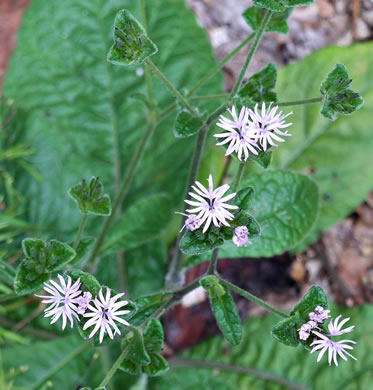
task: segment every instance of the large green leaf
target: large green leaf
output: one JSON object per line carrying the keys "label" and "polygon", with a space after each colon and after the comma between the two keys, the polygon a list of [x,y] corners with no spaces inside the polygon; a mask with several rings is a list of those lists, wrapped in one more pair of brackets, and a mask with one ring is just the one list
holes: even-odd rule
{"label": "large green leaf", "polygon": [[[163,377],[151,381],[150,390],[165,390],[174,389],[185,390],[202,388],[212,390],[218,389],[223,390],[283,390],[288,389],[315,390],[332,388],[338,390],[358,390],[370,388],[373,362],[372,348],[373,330],[371,324],[373,320],[373,307],[368,305],[355,308],[339,308],[333,307],[333,314],[341,314],[345,317],[351,317],[356,328],[349,338],[357,341],[352,354],[356,357],[357,361],[350,359],[346,362],[339,358],[339,367],[329,367],[326,356],[317,364],[317,354],[311,355],[304,347],[294,348],[288,347],[280,344],[271,337],[270,331],[278,319],[272,316],[248,319],[244,327],[244,335],[241,345],[234,347],[229,347],[221,335],[202,343],[178,356],[179,360],[171,361],[171,371]],[[181,368],[190,365],[190,360],[194,365],[189,368]],[[208,363],[200,362],[205,359]]]}
{"label": "large green leaf", "polygon": [[166,227],[170,220],[172,215],[170,199],[167,195],[153,195],[140,200],[132,205],[130,207],[113,226],[103,247],[104,253],[109,254],[121,251],[135,248],[159,235],[162,230]]}
{"label": "large green leaf", "polygon": [[[283,171],[267,171],[262,174],[250,176],[242,181],[242,187],[251,186],[255,189],[252,205],[252,213],[261,227],[261,233],[259,237],[253,239],[249,246],[237,248],[231,241],[226,241],[219,253],[219,257],[266,257],[281,253],[293,247],[304,238],[314,225],[318,212],[319,195],[316,184],[306,176]],[[195,264],[209,257],[202,256],[187,259],[187,265]]]}
{"label": "large green leaf", "polygon": [[371,113],[373,105],[373,76],[370,70],[373,65],[373,43],[366,43],[353,46],[347,49],[334,47],[324,49],[309,56],[301,62],[281,69],[278,75],[278,92],[280,101],[311,98],[319,95],[320,84],[336,63],[343,63],[349,70],[349,75],[352,79],[353,89],[361,94],[365,100],[365,104],[360,110],[349,116],[340,116],[334,123],[320,115],[320,104],[293,107],[292,121],[294,125],[289,129],[293,135],[274,152],[273,167],[287,168],[312,175],[320,190],[320,214],[316,230],[327,229],[350,213],[366,196],[373,187],[373,152],[373,140],[371,126]]}
{"label": "large green leaf", "polygon": [[62,390],[77,388],[81,385],[93,385],[104,376],[103,370],[100,366],[99,361],[95,362],[92,356],[94,352],[88,343],[75,336],[71,336],[45,342],[35,343],[29,346],[18,346],[10,349],[5,348],[1,351],[4,368],[6,372],[12,368],[18,370],[22,367],[27,368],[16,376],[14,382],[14,387],[32,390],[37,390],[41,389],[43,384],[48,380],[53,384],[53,389]]}
{"label": "large green leaf", "polygon": [[[74,232],[80,219],[75,207],[66,196],[68,188],[80,181],[82,177],[99,176],[108,192],[113,196],[115,179],[113,166],[120,156],[122,177],[146,127],[146,119],[139,103],[129,97],[135,93],[146,91],[144,76],[138,76],[140,67],[118,67],[106,62],[106,56],[112,43],[112,31],[116,13],[123,8],[128,9],[136,18],[140,17],[139,3],[131,0],[81,0],[52,1],[34,0],[27,11],[18,38],[18,43],[5,78],[4,94],[13,99],[22,107],[32,111],[28,126],[26,140],[37,152],[28,159],[44,178],[42,185],[26,176],[17,177],[18,183],[29,203],[27,219],[50,225],[61,232]],[[160,50],[152,59],[177,88],[190,88],[216,63],[206,34],[196,22],[195,17],[182,0],[153,0],[148,4],[147,32]],[[151,193],[162,192],[169,194],[173,205],[181,203],[195,139],[175,139],[173,132],[174,114],[156,129],[147,148],[123,207],[128,207],[133,201]],[[154,97],[164,108],[175,100],[159,80],[153,80]],[[222,77],[218,76],[206,84],[200,91],[201,95],[222,93]],[[88,229],[98,229],[102,221],[97,218],[97,223],[90,223]],[[214,143],[212,138],[208,143],[207,154]],[[209,102],[201,105],[201,109],[212,106]],[[223,155],[217,164],[223,165]]]}

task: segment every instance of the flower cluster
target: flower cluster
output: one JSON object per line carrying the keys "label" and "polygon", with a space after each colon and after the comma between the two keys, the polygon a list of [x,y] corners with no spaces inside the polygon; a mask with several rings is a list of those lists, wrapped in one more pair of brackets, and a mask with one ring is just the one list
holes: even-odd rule
{"label": "flower cluster", "polygon": [[247,246],[249,242],[248,238],[249,232],[247,227],[245,226],[239,226],[234,229],[234,232],[232,240],[234,244],[238,247]]}
{"label": "flower cluster", "polygon": [[91,292],[83,292],[80,290],[81,284],[79,279],[73,284],[70,276],[67,276],[67,283],[61,275],[58,275],[60,284],[52,280],[48,282],[44,283],[44,290],[51,295],[35,295],[42,298],[42,302],[50,305],[45,310],[45,317],[52,317],[51,324],[55,323],[62,316],[62,329],[64,329],[68,318],[72,329],[73,325],[73,318],[80,322],[79,315],[85,318],[90,318],[84,325],[83,329],[85,330],[90,327],[95,326],[89,336],[90,339],[100,330],[99,339],[101,344],[106,332],[112,340],[116,334],[121,334],[116,322],[122,323],[127,326],[130,324],[119,316],[129,313],[129,310],[120,310],[129,303],[125,300],[117,301],[125,294],[121,293],[111,297],[111,291],[108,287],[104,298],[103,289],[100,289],[99,294],[93,300]]}
{"label": "flower cluster", "polygon": [[319,362],[327,350],[328,352],[328,362],[331,366],[332,360],[337,367],[338,365],[338,355],[344,360],[347,360],[346,355],[355,360],[357,359],[346,350],[351,350],[354,348],[349,344],[356,344],[356,342],[352,340],[345,340],[335,341],[330,338],[343,335],[350,332],[354,329],[354,325],[344,329],[341,328],[351,319],[347,318],[340,322],[341,314],[334,321],[331,319],[328,325],[328,329],[329,333],[325,334],[319,326],[329,317],[329,310],[326,310],[320,306],[317,306],[313,312],[309,314],[310,321],[302,325],[298,331],[300,340],[307,340],[311,333],[316,336],[310,346],[314,348],[310,351],[313,353],[319,351],[317,362]]}
{"label": "flower cluster", "polygon": [[318,328],[318,324],[322,324],[324,320],[330,317],[329,315],[330,311],[325,309],[321,306],[317,306],[314,310],[314,312],[309,313],[309,315],[310,321],[302,325],[300,329],[298,330],[299,334],[299,338],[304,341],[308,339],[313,328]]}
{"label": "flower cluster", "polygon": [[229,155],[236,152],[240,161],[244,157],[245,162],[251,153],[257,156],[260,150],[266,151],[269,146],[279,146],[273,141],[280,142],[285,142],[280,136],[292,136],[286,131],[281,130],[293,125],[284,121],[291,113],[283,115],[282,111],[278,112],[278,106],[272,107],[272,102],[267,109],[264,101],[260,111],[258,103],[253,110],[243,106],[238,117],[236,109],[233,105],[232,110],[228,110],[233,119],[229,119],[221,115],[220,120],[216,125],[227,131],[223,133],[215,134],[216,138],[224,139],[216,144],[219,145],[224,145],[229,143],[227,150],[225,154]]}

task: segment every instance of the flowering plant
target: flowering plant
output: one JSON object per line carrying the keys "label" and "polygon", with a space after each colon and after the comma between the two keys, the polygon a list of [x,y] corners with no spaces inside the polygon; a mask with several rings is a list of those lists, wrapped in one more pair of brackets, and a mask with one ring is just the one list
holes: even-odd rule
{"label": "flowering plant", "polygon": [[[15,101],[35,112],[30,118],[31,126],[46,118],[49,127],[41,134],[32,126],[29,136],[43,148],[34,163],[44,172],[55,165],[40,196],[45,202],[30,203],[25,212],[43,222],[32,237],[16,236],[15,243],[23,250],[16,269],[4,262],[4,299],[37,299],[49,327],[54,323],[65,332],[77,333],[82,340],[72,339],[78,346],[71,354],[94,363],[99,346],[107,345],[98,371],[102,378],[83,376],[78,386],[94,386],[98,389],[108,388],[120,371],[138,378],[138,387],[162,385],[150,378],[164,374],[170,369],[164,350],[164,328],[161,321],[169,310],[181,302],[190,304],[190,294],[197,291],[199,296],[208,296],[216,322],[224,338],[231,346],[243,345],[244,334],[240,316],[231,293],[236,293],[260,306],[282,320],[272,326],[272,338],[284,345],[303,348],[302,353],[319,351],[317,362],[328,352],[328,363],[338,365],[338,359],[357,359],[351,352],[355,341],[335,339],[352,331],[354,326],[341,329],[349,319],[340,320],[340,316],[326,324],[331,312],[326,295],[320,287],[314,285],[291,311],[280,310],[227,280],[218,271],[218,258],[267,257],[295,248],[319,229],[320,202],[319,185],[300,168],[298,173],[289,169],[304,151],[305,145],[314,142],[319,134],[315,132],[299,146],[300,120],[288,107],[316,105],[324,123],[352,113],[364,105],[362,97],[351,89],[351,80],[345,66],[339,63],[321,78],[320,96],[303,100],[279,101],[275,92],[277,71],[272,63],[245,80],[245,76],[264,34],[282,29],[294,7],[309,4],[313,0],[257,0],[244,14],[254,32],[244,42],[198,81],[192,87],[166,77],[171,71],[156,38],[147,22],[152,16],[142,0],[140,16],[126,9],[118,10],[115,1],[102,2],[104,19],[100,19],[102,35],[110,28],[115,13],[114,28],[106,63],[91,64],[97,79],[88,70],[89,57],[77,58],[78,63],[69,63],[75,78],[83,79],[85,88],[48,101],[48,110],[42,111],[37,103],[27,101],[27,91]],[[250,42],[250,47],[240,74],[229,93],[221,95],[208,86],[224,64]],[[57,41],[74,51],[74,44],[83,44],[73,28],[91,28],[75,21],[63,25],[62,32],[50,46],[57,63],[61,56],[57,49]],[[185,267],[209,260],[207,271],[189,283],[185,281]],[[136,89],[140,80],[144,80],[147,90],[128,95],[122,103],[122,77]],[[96,97],[90,90],[91,85],[97,87],[97,101],[85,109],[83,121],[78,106],[82,97],[92,102]],[[6,83],[5,91],[11,96],[17,96],[20,80],[16,77]],[[72,200],[70,206],[64,196],[47,196],[51,187],[64,188]],[[55,371],[38,379],[32,388],[46,389]],[[150,268],[146,282],[150,287],[138,294],[136,289],[142,280],[146,267]],[[295,150],[277,163],[276,159],[287,143]],[[63,144],[63,151],[49,150],[48,137],[54,138],[50,142]],[[71,4],[80,11],[91,12],[90,5]],[[136,119],[131,111],[139,111],[140,101],[146,112]],[[110,86],[110,94],[99,93],[103,83]],[[94,172],[90,163],[92,155],[99,161]],[[153,269],[162,270],[167,263],[167,274],[153,274]],[[79,138],[74,138],[80,125],[86,126]],[[76,178],[93,174],[100,175],[84,179],[78,184]],[[66,80],[61,89],[75,83],[74,78]],[[204,87],[209,95],[194,95]],[[31,235],[32,225],[25,224],[25,230]],[[157,266],[153,268],[147,263],[154,258]],[[33,182],[33,190],[36,195],[40,187]],[[90,142],[97,132],[100,141]],[[6,379],[6,388],[11,388],[13,382]],[[159,234],[168,228],[166,239]],[[48,83],[44,94],[52,93]],[[114,175],[112,186],[107,175]],[[181,224],[176,229],[169,221]],[[165,105],[172,95],[175,101]],[[174,121],[167,120],[176,111]],[[107,183],[107,194],[101,181]],[[108,125],[112,136],[108,141]]]}

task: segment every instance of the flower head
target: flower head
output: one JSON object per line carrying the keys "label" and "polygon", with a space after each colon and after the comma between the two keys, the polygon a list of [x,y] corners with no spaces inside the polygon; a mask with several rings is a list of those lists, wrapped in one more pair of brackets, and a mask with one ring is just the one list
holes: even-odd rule
{"label": "flower head", "polygon": [[67,277],[67,284],[62,276],[58,274],[60,284],[52,280],[49,281],[49,285],[46,281],[44,284],[44,290],[51,295],[35,295],[44,299],[41,301],[51,305],[45,309],[45,317],[52,317],[51,324],[55,323],[62,315],[62,329],[64,329],[68,318],[72,329],[73,325],[73,317],[79,320],[77,313],[78,296],[81,294],[80,287],[80,278],[73,284],[70,276]]}
{"label": "flower head", "polygon": [[280,130],[288,127],[292,125],[292,123],[286,123],[285,118],[293,113],[289,113],[284,116],[281,111],[277,114],[278,106],[272,107],[272,103],[266,109],[266,105],[263,101],[261,111],[258,110],[258,104],[256,104],[254,111],[249,108],[249,128],[256,133],[256,139],[266,152],[268,144],[272,146],[277,146],[273,140],[280,142],[284,142],[284,140],[278,136],[292,136],[286,131],[284,132]]}
{"label": "flower head", "polygon": [[[124,325],[129,326],[130,323],[119,317],[128,313],[129,313],[129,310],[119,310],[128,304],[128,301],[123,300],[118,302],[118,299],[124,295],[124,292],[111,297],[111,291],[108,287],[104,298],[103,289],[101,288],[97,297],[88,304],[88,311],[82,316],[90,318],[85,324],[83,328],[85,330],[90,327],[95,326],[89,336],[91,338],[100,330],[99,340],[101,344],[105,333],[107,333],[112,340],[115,334],[121,334],[116,322],[122,323]],[[115,330],[113,334],[112,328]]]}
{"label": "flower head", "polygon": [[209,186],[207,190],[202,184],[197,181],[195,182],[196,186],[192,186],[195,193],[189,191],[189,195],[196,200],[185,200],[186,203],[194,207],[195,208],[185,210],[189,213],[196,213],[198,218],[200,219],[200,226],[204,223],[203,233],[206,232],[212,222],[216,227],[220,227],[220,225],[230,226],[227,221],[234,219],[234,215],[228,209],[236,209],[239,207],[225,203],[235,197],[236,193],[233,193],[226,196],[222,196],[230,189],[228,183],[218,187],[214,190],[213,185],[213,179],[211,173],[208,180]]}
{"label": "flower head", "polygon": [[225,154],[226,156],[236,152],[241,161],[244,154],[245,160],[246,161],[251,153],[257,155],[258,151],[256,150],[257,146],[256,133],[248,125],[248,119],[249,111],[247,107],[242,107],[239,118],[237,115],[235,107],[233,105],[232,110],[228,110],[233,118],[233,121],[221,115],[219,120],[221,121],[216,124],[228,132],[226,132],[213,135],[217,138],[222,138],[224,139],[216,144],[218,146],[230,143]]}
{"label": "flower head", "polygon": [[314,310],[314,312],[309,313],[309,317],[310,319],[319,323],[321,323],[326,319],[330,317],[329,312],[330,314],[330,310],[327,310],[325,309],[321,306],[317,306]]}
{"label": "flower head", "polygon": [[311,320],[306,323],[302,325],[300,329],[298,329],[299,334],[299,338],[302,340],[307,340],[310,335],[311,330],[315,328],[317,328],[318,323],[312,320]]}
{"label": "flower head", "polygon": [[357,360],[355,357],[345,350],[351,350],[354,348],[350,344],[356,344],[356,342],[349,340],[334,341],[325,335],[317,331],[312,331],[318,338],[314,340],[311,344],[314,348],[310,352],[320,351],[316,362],[319,362],[327,350],[328,352],[328,362],[330,366],[333,360],[334,364],[338,367],[338,362],[337,360],[338,354],[342,359],[347,360],[346,355],[350,356],[352,359]]}
{"label": "flower head", "polygon": [[245,226],[239,226],[234,229],[234,234],[232,240],[234,244],[238,247],[245,246],[247,246],[249,241],[248,240],[248,234],[249,236],[248,228]]}
{"label": "flower head", "polygon": [[328,329],[330,333],[330,336],[337,336],[351,332],[354,328],[356,326],[351,326],[345,329],[342,329],[343,325],[351,319],[347,318],[343,320],[339,323],[339,318],[340,320],[341,316],[340,314],[334,321],[334,323],[332,319],[328,325]]}
{"label": "flower head", "polygon": [[77,301],[77,302],[79,305],[79,306],[77,310],[78,314],[83,315],[85,312],[88,306],[88,305],[92,299],[92,294],[89,292],[84,292],[83,296],[79,297]]}
{"label": "flower head", "polygon": [[180,231],[180,232],[184,230],[184,228],[191,231],[197,230],[201,225],[201,219],[199,218],[195,215],[194,214],[190,215],[178,212],[175,213],[183,215],[187,217],[183,226]]}

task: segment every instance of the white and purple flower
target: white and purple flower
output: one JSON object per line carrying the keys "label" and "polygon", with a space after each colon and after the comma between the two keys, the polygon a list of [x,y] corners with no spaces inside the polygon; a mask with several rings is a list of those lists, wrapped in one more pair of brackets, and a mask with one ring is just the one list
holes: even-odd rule
{"label": "white and purple flower", "polygon": [[228,110],[234,120],[231,120],[221,115],[220,120],[216,125],[226,130],[226,132],[213,135],[217,138],[223,138],[223,140],[215,145],[219,146],[229,143],[227,150],[225,154],[227,156],[235,152],[237,153],[239,159],[242,160],[243,155],[245,162],[249,157],[250,153],[257,155],[258,153],[258,147],[256,139],[256,133],[249,126],[248,115],[249,117],[249,111],[246,107],[242,107],[238,118],[235,107],[233,106],[231,110]]}
{"label": "white and purple flower", "polygon": [[192,187],[195,193],[189,191],[189,195],[195,199],[191,200],[185,200],[186,203],[194,207],[194,208],[185,210],[189,213],[196,214],[199,220],[200,226],[204,223],[203,232],[204,234],[212,223],[217,227],[220,227],[221,225],[230,226],[227,221],[234,219],[234,215],[228,210],[238,209],[238,206],[225,203],[227,202],[235,197],[236,193],[234,193],[224,196],[230,187],[227,183],[215,189],[213,187],[213,179],[210,173],[208,180],[209,186],[207,190],[200,182],[196,181],[196,185]]}
{"label": "white and purple flower", "polygon": [[120,323],[127,326],[130,326],[128,322],[120,317],[130,312],[129,310],[120,310],[129,303],[125,300],[118,301],[125,293],[121,293],[111,297],[111,291],[108,287],[104,298],[103,289],[100,289],[98,296],[93,299],[88,305],[87,310],[83,316],[86,318],[90,318],[84,325],[83,329],[85,330],[93,326],[94,327],[89,336],[91,339],[99,330],[99,341],[102,343],[104,335],[106,332],[112,340],[115,334],[121,334],[116,322]]}
{"label": "white and purple flower", "polygon": [[45,317],[52,317],[50,324],[55,323],[62,316],[62,329],[65,329],[68,319],[72,329],[73,325],[73,317],[79,320],[78,314],[79,296],[81,295],[80,286],[80,278],[73,284],[70,276],[67,277],[67,284],[62,276],[58,273],[58,277],[60,284],[52,280],[49,281],[50,285],[46,281],[44,284],[44,290],[51,295],[35,295],[42,298],[43,298],[42,303],[50,304],[50,306],[45,309]]}
{"label": "white and purple flower", "polygon": [[261,111],[258,110],[258,103],[253,110],[249,109],[249,127],[255,134],[256,140],[265,152],[267,149],[268,145],[275,146],[279,146],[273,141],[282,142],[286,142],[279,136],[292,136],[286,131],[284,132],[280,130],[292,126],[292,123],[286,123],[284,119],[293,113],[289,113],[284,116],[281,111],[277,114],[278,106],[272,107],[272,103],[266,109],[266,105],[263,101]]}

